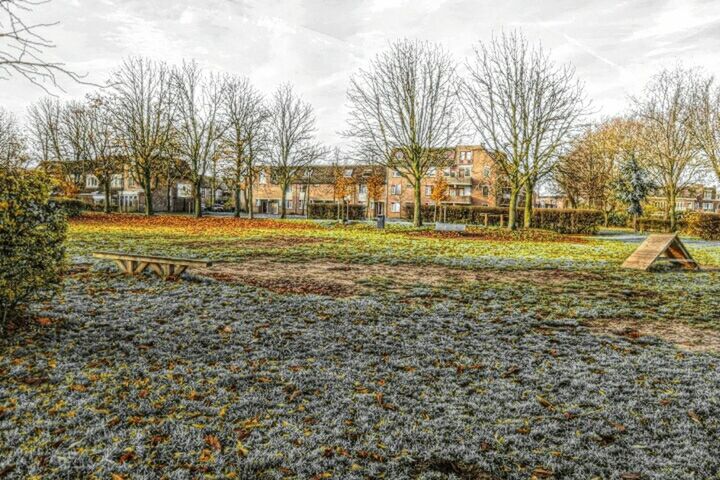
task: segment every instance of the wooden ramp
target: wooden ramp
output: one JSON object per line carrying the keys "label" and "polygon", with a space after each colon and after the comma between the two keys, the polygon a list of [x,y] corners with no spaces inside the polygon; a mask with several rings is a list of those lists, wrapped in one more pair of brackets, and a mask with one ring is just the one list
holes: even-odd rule
{"label": "wooden ramp", "polygon": [[672,234],[656,234],[650,235],[630,257],[623,263],[622,267],[625,268],[647,271],[658,261],[663,261],[675,263],[686,269],[698,270],[699,266],[689,253],[681,241],[676,233]]}

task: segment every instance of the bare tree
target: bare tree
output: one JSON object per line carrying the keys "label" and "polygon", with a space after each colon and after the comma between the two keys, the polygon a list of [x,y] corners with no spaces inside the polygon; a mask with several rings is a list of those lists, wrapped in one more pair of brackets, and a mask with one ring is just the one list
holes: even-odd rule
{"label": "bare tree", "polygon": [[226,91],[224,103],[224,113],[225,121],[228,127],[223,138],[223,142],[228,155],[228,180],[234,190],[235,206],[235,216],[239,218],[241,205],[241,194],[244,187],[245,193],[245,201],[249,218],[253,219],[253,188],[260,158],[267,148],[267,141],[269,112],[260,93],[252,86],[247,78],[230,77],[226,81]]}
{"label": "bare tree", "polygon": [[27,165],[28,159],[26,149],[26,140],[19,127],[17,120],[13,115],[0,107],[0,167],[11,169],[23,168]]}
{"label": "bare tree", "polygon": [[492,149],[493,158],[507,178],[510,188],[509,229],[516,228],[516,208],[520,192],[524,187],[526,194],[524,225],[529,228],[532,216],[532,194],[537,183],[549,174],[558,158],[568,146],[587,108],[582,86],[575,78],[574,70],[570,65],[556,66],[540,46],[531,47],[521,33],[513,32],[494,37],[489,43],[476,45],[473,58],[466,63],[469,75],[461,87],[462,104],[477,133],[485,146]]}
{"label": "bare tree", "polygon": [[401,40],[391,44],[388,50],[377,55],[367,70],[360,70],[352,79],[347,95],[350,106],[349,128],[343,134],[352,140],[355,148],[363,158],[370,158],[380,165],[397,171],[414,187],[414,225],[422,225],[421,206],[421,182],[431,169],[439,169],[450,164],[452,160],[448,155],[446,148],[454,146],[459,140],[463,123],[457,107],[457,95],[458,83],[455,64],[449,54],[437,45],[421,41]]}
{"label": "bare tree", "polygon": [[31,144],[32,149],[37,159],[41,165],[46,165],[53,160],[60,160],[56,157],[56,153],[60,150],[59,144],[60,140],[59,132],[60,116],[61,108],[58,100],[50,98],[45,98],[32,105],[28,108],[28,116]]}
{"label": "bare tree", "polygon": [[691,113],[691,131],[696,145],[702,153],[708,165],[714,172],[718,181],[720,181],[720,87],[713,76],[704,78],[697,77],[694,83]]}
{"label": "bare tree", "polygon": [[172,134],[174,109],[171,73],[166,64],[142,58],[128,58],[114,74],[112,78],[114,114],[123,150],[129,159],[135,176],[145,191],[145,215],[153,215],[152,194],[152,182],[160,161],[167,156]]}
{"label": "bare tree", "polygon": [[86,109],[87,129],[87,141],[89,169],[97,179],[104,194],[104,210],[107,214],[111,209],[111,189],[113,177],[123,173],[124,162],[118,148],[118,140],[113,117],[112,99],[106,96],[97,95],[89,98]]}
{"label": "bare tree", "polygon": [[644,125],[641,133],[644,149],[648,156],[648,169],[653,183],[661,189],[666,199],[665,215],[670,221],[670,226],[673,231],[676,226],[676,196],[685,188],[702,179],[706,172],[692,134],[692,87],[696,80],[695,72],[679,69],[664,70],[653,78],[647,86],[642,97],[633,99],[635,113]]}
{"label": "bare tree", "polygon": [[295,182],[299,180],[306,168],[325,154],[324,150],[314,140],[316,130],[314,113],[311,105],[305,102],[295,94],[291,85],[286,84],[279,87],[273,95],[270,107],[268,162],[273,180],[282,189],[281,198],[281,218],[286,218],[286,200],[288,188]]}
{"label": "bare tree", "polygon": [[48,84],[58,87],[58,77],[65,77],[75,81],[82,81],[82,77],[70,71],[61,63],[49,61],[45,56],[45,51],[55,47],[54,43],[42,35],[41,31],[58,23],[38,23],[28,22],[27,17],[31,16],[34,7],[48,3],[48,0],[0,0],[0,80],[6,80],[14,74],[23,77],[31,82],[47,91]]}
{"label": "bare tree", "polygon": [[173,82],[176,93],[178,145],[181,156],[188,162],[190,175],[193,186],[196,218],[202,216],[202,191],[206,174],[214,158],[219,155],[220,139],[225,131],[220,112],[224,95],[224,82],[218,75],[205,75],[195,61],[187,62],[173,72]]}

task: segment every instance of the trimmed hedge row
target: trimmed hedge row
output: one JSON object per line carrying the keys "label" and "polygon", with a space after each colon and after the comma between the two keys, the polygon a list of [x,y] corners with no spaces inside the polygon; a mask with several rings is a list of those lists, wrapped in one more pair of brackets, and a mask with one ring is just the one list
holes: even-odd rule
{"label": "trimmed hedge row", "polygon": [[65,213],[67,217],[72,218],[80,216],[83,211],[93,210],[93,206],[81,200],[73,198],[63,197],[51,197],[50,201],[62,209]]}
{"label": "trimmed hedge row", "polygon": [[[568,234],[594,234],[600,225],[604,224],[604,217],[602,212],[594,210],[564,209],[533,209],[533,228],[552,230],[559,233]],[[438,220],[450,223],[459,223],[485,225],[487,218],[487,225],[494,226],[507,225],[509,213],[508,208],[451,205],[443,208],[438,208]],[[435,207],[425,205],[420,208],[423,221],[428,222],[434,221]],[[405,205],[405,217],[411,219],[414,212],[414,205]],[[517,209],[516,216],[518,221],[522,221],[523,210]]]}
{"label": "trimmed hedge row", "polygon": [[720,214],[693,212],[685,216],[683,228],[688,234],[699,237],[705,240],[720,240]]}
{"label": "trimmed hedge row", "polygon": [[[310,203],[308,206],[308,218],[315,219],[335,220],[338,219],[338,205],[335,203]],[[343,210],[343,215],[344,217],[347,211],[348,220],[364,220],[366,217],[366,213],[367,207],[364,205],[345,205],[341,207]]]}

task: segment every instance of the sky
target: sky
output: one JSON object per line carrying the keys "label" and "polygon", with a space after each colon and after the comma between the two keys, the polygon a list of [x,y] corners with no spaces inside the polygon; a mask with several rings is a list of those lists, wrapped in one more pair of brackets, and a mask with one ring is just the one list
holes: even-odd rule
{"label": "sky", "polygon": [[[281,83],[291,82],[298,93],[315,107],[319,140],[331,146],[340,142],[347,111],[345,92],[352,74],[364,66],[393,40],[404,37],[441,43],[461,63],[471,52],[474,44],[504,30],[521,29],[531,42],[540,42],[557,63],[572,63],[584,84],[597,118],[622,113],[628,109],[628,96],[640,94],[646,82],[663,67],[700,67],[710,74],[720,74],[720,1],[714,0],[492,0],[323,0],[291,1],[257,0],[52,0],[35,8],[32,20],[60,23],[42,33],[58,45],[45,56],[54,61],[61,61],[91,82],[102,84],[126,56],[140,55],[177,63],[193,58],[209,70],[246,76],[263,92],[269,94]],[[0,83],[0,105],[22,116],[27,106],[46,94],[39,88],[17,77]],[[55,92],[62,98],[79,98],[94,88],[63,81],[64,92]]]}

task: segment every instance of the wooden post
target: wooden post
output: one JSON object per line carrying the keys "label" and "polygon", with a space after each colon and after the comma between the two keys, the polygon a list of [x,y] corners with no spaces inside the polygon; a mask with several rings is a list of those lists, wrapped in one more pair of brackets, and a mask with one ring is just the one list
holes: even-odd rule
{"label": "wooden post", "polygon": [[488,216],[489,216],[486,212],[484,215],[484,226],[487,227],[488,227]]}

